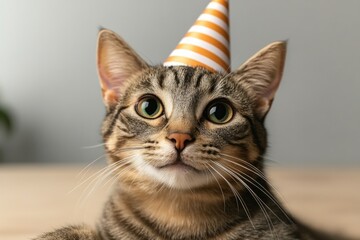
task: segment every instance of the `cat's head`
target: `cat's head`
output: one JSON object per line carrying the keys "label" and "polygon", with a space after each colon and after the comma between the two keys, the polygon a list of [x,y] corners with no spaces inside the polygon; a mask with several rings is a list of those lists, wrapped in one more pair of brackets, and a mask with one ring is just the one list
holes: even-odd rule
{"label": "cat's head", "polygon": [[109,160],[117,170],[120,180],[125,183],[141,183],[145,186],[153,185],[181,189],[202,187],[234,178],[234,173],[242,172],[250,174],[255,170],[252,166],[261,166],[261,155],[265,152],[267,143],[264,119],[269,110],[282,75],[286,50],[286,42],[274,42],[261,50],[237,69],[229,74],[213,73],[201,67],[176,66],[170,67],[149,65],[119,36],[108,30],[99,31],[97,55],[98,72],[102,89],[102,93],[107,112],[102,131]]}

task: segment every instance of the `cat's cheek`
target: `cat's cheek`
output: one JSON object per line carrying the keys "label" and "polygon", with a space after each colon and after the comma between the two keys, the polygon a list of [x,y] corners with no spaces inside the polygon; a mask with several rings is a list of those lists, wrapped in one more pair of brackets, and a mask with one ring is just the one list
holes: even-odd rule
{"label": "cat's cheek", "polygon": [[115,132],[109,136],[105,143],[106,149],[111,152],[115,151],[117,147],[118,138],[117,137],[117,133]]}
{"label": "cat's cheek", "polygon": [[138,172],[151,178],[151,179],[155,179],[159,178],[158,173],[155,167],[150,164],[147,163],[141,155],[138,155],[134,160],[134,164]]}
{"label": "cat's cheek", "polygon": [[257,160],[259,156],[259,151],[254,145],[250,144],[242,144],[240,145],[235,146],[233,145],[229,145],[224,147],[221,152],[224,155],[223,160],[227,161],[225,160],[236,162],[239,164],[245,162],[251,163],[257,161]]}

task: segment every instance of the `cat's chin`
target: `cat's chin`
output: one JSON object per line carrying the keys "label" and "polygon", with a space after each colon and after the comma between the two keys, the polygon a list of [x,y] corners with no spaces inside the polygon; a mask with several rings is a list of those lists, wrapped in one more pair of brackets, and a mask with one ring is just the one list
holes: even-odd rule
{"label": "cat's chin", "polygon": [[173,163],[157,167],[149,164],[140,164],[142,168],[138,170],[146,174],[154,180],[171,188],[180,189],[189,189],[204,186],[209,184],[210,178],[207,172],[199,170],[194,167],[179,161]]}

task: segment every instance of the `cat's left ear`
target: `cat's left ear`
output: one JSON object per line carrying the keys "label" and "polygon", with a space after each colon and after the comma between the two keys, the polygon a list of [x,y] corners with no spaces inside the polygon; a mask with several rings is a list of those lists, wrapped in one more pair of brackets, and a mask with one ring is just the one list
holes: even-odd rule
{"label": "cat's left ear", "polygon": [[234,77],[248,92],[254,103],[256,116],[263,121],[270,108],[276,92],[279,86],[282,77],[286,54],[286,42],[275,42],[270,44],[261,50],[239,67],[239,69],[235,71]]}
{"label": "cat's left ear", "polygon": [[97,65],[104,102],[108,107],[117,103],[120,91],[126,81],[127,81],[135,74],[148,67],[147,63],[119,36],[115,33],[106,29],[101,29],[98,35],[97,56]]}

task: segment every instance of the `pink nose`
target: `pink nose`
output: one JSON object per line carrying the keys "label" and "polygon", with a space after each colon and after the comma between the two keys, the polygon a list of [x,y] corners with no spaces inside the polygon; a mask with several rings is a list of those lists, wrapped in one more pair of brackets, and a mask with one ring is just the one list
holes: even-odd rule
{"label": "pink nose", "polygon": [[182,151],[185,147],[187,143],[193,140],[192,136],[190,134],[184,133],[171,133],[167,138],[173,142],[175,143],[175,148],[180,151]]}

